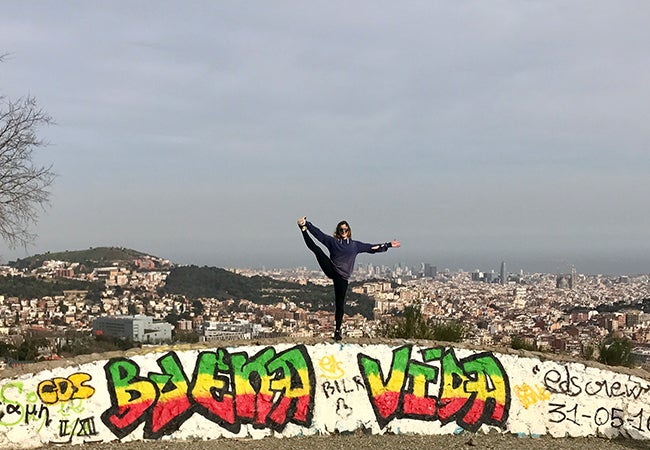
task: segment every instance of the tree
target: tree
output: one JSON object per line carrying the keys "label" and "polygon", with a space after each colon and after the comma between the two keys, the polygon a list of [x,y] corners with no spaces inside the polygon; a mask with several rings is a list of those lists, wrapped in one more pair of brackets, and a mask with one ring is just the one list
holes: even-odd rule
{"label": "tree", "polygon": [[203,314],[205,310],[204,305],[202,301],[197,299],[192,302],[192,306],[195,314],[198,315],[203,315]]}
{"label": "tree", "polygon": [[410,305],[404,308],[402,317],[396,320],[396,323],[387,325],[383,330],[379,330],[378,334],[384,337],[393,338],[418,339],[424,339],[429,340],[433,339],[433,334],[431,328],[422,314],[421,309],[419,305]]}
{"label": "tree", "polygon": [[631,352],[633,348],[632,342],[626,337],[617,337],[613,335],[609,335],[599,344],[599,356],[598,361],[605,364],[615,366],[630,366],[633,362],[633,356]]}
{"label": "tree", "polygon": [[516,334],[511,335],[510,346],[512,349],[517,350],[536,351],[538,350],[536,345],[533,341],[532,344],[522,337]]}
{"label": "tree", "polygon": [[583,358],[587,360],[591,360],[594,358],[595,348],[593,345],[587,344],[583,344],[582,346],[581,353]]}
{"label": "tree", "polygon": [[[38,166],[33,161],[33,149],[44,146],[45,142],[38,138],[36,131],[41,126],[53,123],[52,118],[37,106],[36,100],[31,95],[12,101],[0,95],[0,237],[8,243],[10,247],[25,246],[36,237],[29,231],[29,227],[36,222],[39,208],[45,207],[49,200],[49,188],[55,177],[51,166]],[[4,56],[0,55],[0,63]]]}
{"label": "tree", "polygon": [[429,321],[422,315],[421,305],[415,304],[405,307],[402,317],[396,320],[395,323],[389,323],[382,329],[378,330],[378,335],[390,338],[418,339],[433,340],[452,342],[461,342],[465,333],[465,328],[462,324],[455,320],[443,321]]}
{"label": "tree", "polygon": [[456,320],[449,320],[445,321],[432,322],[431,326],[434,340],[450,342],[461,342],[463,339],[467,330],[466,326]]}
{"label": "tree", "polygon": [[173,340],[174,342],[191,343],[198,343],[200,338],[197,332],[192,330],[193,331],[177,331],[174,333]]}

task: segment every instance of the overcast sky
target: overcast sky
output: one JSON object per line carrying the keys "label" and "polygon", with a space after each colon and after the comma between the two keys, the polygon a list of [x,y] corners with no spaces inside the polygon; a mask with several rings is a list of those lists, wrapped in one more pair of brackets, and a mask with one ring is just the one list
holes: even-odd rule
{"label": "overcast sky", "polygon": [[341,218],[350,221],[356,239],[372,243],[400,239],[403,247],[385,254],[360,256],[357,262],[381,264],[430,262],[440,268],[496,270],[503,259],[511,270],[566,272],[573,264],[580,273],[650,273],[650,1],[265,1],[156,1],[17,1],[4,3],[0,17],[0,53],[10,54],[0,66],[0,93],[13,100],[30,93],[58,124],[39,131],[51,145],[36,152],[39,164],[52,164],[58,176],[51,192],[51,203],[32,230],[39,236],[27,250],[0,246],[3,261],[38,253],[114,245],[137,249],[178,262],[225,267],[272,267],[315,266],[314,259],[302,242],[295,221],[301,214],[329,233]]}

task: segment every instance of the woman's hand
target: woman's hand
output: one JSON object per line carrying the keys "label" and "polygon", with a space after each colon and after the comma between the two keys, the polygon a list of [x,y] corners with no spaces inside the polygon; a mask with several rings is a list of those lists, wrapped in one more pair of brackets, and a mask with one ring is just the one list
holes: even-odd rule
{"label": "woman's hand", "polygon": [[392,243],[391,244],[392,248],[399,248],[401,245],[400,241],[394,240],[390,242]]}

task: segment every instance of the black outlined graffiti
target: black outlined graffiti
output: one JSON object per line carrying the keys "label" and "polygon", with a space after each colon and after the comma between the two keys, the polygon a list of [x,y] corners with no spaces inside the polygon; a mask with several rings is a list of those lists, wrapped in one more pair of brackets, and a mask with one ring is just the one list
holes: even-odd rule
{"label": "black outlined graffiti", "polygon": [[56,378],[49,380],[45,380],[39,383],[37,390],[38,395],[41,401],[48,405],[53,405],[59,402],[64,402],[75,399],[88,399],[94,395],[95,389],[87,384],[92,378],[88,373],[76,373],[66,378]]}
{"label": "black outlined graffiti", "polygon": [[[510,388],[507,374],[501,363],[492,353],[486,352],[475,354],[461,360],[456,359],[454,349],[432,348],[422,350],[422,363],[411,358],[412,346],[408,345],[393,350],[393,357],[390,369],[385,377],[378,360],[362,354],[358,355],[359,368],[367,388],[367,392],[378,422],[382,428],[395,418],[411,418],[421,420],[439,420],[443,423],[454,421],[466,430],[475,431],[483,424],[504,427],[508,418],[510,403]],[[429,393],[433,384],[439,386],[438,396]],[[440,368],[430,365],[431,362],[439,362]]]}
{"label": "black outlined graffiti", "polygon": [[144,422],[144,438],[153,439],[173,433],[194,413],[198,413],[228,430],[237,434],[242,424],[251,424],[257,428],[270,428],[281,432],[289,422],[309,427],[312,421],[315,384],[313,367],[305,346],[300,345],[278,353],[273,347],[267,347],[251,357],[244,352],[230,354],[223,348],[199,354],[191,381],[187,376],[176,354],[172,351],[157,360],[162,373],[149,373],[147,377],[140,375],[140,367],[128,358],[113,358],[104,366],[112,406],[101,415],[101,419],[114,434],[120,438],[129,434]]}

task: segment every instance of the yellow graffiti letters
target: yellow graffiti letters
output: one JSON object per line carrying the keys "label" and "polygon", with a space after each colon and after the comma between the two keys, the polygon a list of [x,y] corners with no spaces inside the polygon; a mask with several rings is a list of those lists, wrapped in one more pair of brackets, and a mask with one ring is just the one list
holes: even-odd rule
{"label": "yellow graffiti letters", "polygon": [[337,361],[333,354],[330,356],[325,356],[319,361],[319,365],[323,372],[322,377],[330,379],[340,379],[345,376],[345,372],[342,367],[342,361]]}
{"label": "yellow graffiti letters", "polygon": [[535,404],[542,401],[546,401],[550,400],[551,396],[551,392],[542,386],[536,385],[532,387],[525,383],[522,385],[518,385],[514,386],[514,390],[518,398],[522,404],[526,409]]}
{"label": "yellow graffiti letters", "polygon": [[95,393],[95,389],[87,384],[92,378],[89,374],[83,373],[76,373],[66,378],[58,377],[40,382],[37,390],[38,396],[44,404],[52,405],[61,402],[66,402],[75,399],[88,399]]}

